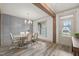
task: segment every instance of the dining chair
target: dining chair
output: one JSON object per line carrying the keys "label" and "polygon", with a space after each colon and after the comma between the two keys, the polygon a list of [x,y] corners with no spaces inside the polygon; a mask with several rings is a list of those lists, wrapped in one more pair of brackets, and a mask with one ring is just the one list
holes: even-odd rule
{"label": "dining chair", "polygon": [[18,40],[15,39],[12,33],[10,33],[10,37],[12,44],[10,48],[17,48],[18,46]]}
{"label": "dining chair", "polygon": [[27,37],[28,42],[32,41],[33,34],[31,33],[29,33]]}
{"label": "dining chair", "polygon": [[32,37],[33,37],[32,33],[29,32],[27,35],[27,38],[26,38],[24,43],[26,47],[32,46]]}
{"label": "dining chair", "polygon": [[27,44],[28,42],[29,31],[28,33],[27,31],[25,37],[26,35],[26,37],[24,41],[24,44]]}
{"label": "dining chair", "polygon": [[29,33],[28,30],[27,32],[25,32],[26,37]]}
{"label": "dining chair", "polygon": [[28,33],[27,39],[28,41],[27,40],[28,46],[27,44],[28,48],[33,46],[34,44],[33,40],[32,42],[33,33]]}
{"label": "dining chair", "polygon": [[35,41],[38,39],[38,33],[33,33],[33,37],[32,40]]}

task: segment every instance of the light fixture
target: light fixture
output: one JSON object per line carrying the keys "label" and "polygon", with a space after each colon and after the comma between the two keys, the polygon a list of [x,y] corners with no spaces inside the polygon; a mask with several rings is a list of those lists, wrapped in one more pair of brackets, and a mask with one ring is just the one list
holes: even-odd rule
{"label": "light fixture", "polygon": [[32,21],[30,20],[25,20],[24,23],[26,24],[29,23],[27,24],[32,24]]}
{"label": "light fixture", "polygon": [[27,21],[27,20],[25,20],[24,22],[26,25]]}
{"label": "light fixture", "polygon": [[32,20],[29,19],[29,13],[27,13],[28,17],[28,20],[25,20],[24,23],[27,24],[25,23],[32,24]]}
{"label": "light fixture", "polygon": [[32,24],[32,21],[30,20],[29,19],[28,24]]}

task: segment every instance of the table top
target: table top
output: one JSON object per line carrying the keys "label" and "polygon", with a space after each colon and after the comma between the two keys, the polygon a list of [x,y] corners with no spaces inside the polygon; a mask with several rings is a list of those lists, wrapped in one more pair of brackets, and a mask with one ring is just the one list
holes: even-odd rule
{"label": "table top", "polygon": [[14,37],[25,37],[27,35],[14,35]]}
{"label": "table top", "polygon": [[31,32],[22,32],[18,35],[14,35],[15,38],[22,37],[27,37],[27,35]]}
{"label": "table top", "polygon": [[78,48],[79,48],[79,39],[78,39],[74,37],[72,37],[72,39],[73,47]]}

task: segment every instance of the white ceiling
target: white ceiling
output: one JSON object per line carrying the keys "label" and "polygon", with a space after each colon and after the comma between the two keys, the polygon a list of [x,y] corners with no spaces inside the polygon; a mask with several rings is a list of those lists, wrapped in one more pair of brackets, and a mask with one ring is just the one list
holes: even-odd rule
{"label": "white ceiling", "polygon": [[12,3],[5,3],[1,4],[0,2],[0,5],[1,13],[7,14],[19,17],[25,18],[29,19],[28,18],[32,20],[33,20],[43,17],[48,16],[48,14],[47,14],[37,7],[31,3],[16,3],[18,4]]}
{"label": "white ceiling", "polygon": [[[44,17],[48,16],[48,14],[43,11],[31,3],[0,3],[1,14],[2,13],[7,14],[19,17],[26,18],[28,19],[29,18],[32,20],[38,19]],[[72,8],[78,7],[79,5],[78,3],[48,3],[48,6],[56,13],[58,13]]]}
{"label": "white ceiling", "polygon": [[57,13],[67,10],[72,9],[78,7],[79,7],[79,3],[48,3],[48,6],[56,13]]}

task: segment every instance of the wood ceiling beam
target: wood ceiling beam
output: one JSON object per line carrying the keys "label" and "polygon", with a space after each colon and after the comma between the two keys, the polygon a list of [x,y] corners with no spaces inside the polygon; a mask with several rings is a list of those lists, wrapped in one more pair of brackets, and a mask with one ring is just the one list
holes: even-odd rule
{"label": "wood ceiling beam", "polygon": [[56,43],[56,14],[53,12],[55,11],[53,11],[49,8],[47,4],[43,3],[33,3],[33,4],[42,10],[50,16],[52,17],[53,23],[53,43]]}
{"label": "wood ceiling beam", "polygon": [[56,16],[56,14],[50,9],[46,3],[33,3],[33,4],[45,12],[49,15],[53,17],[54,16]]}

